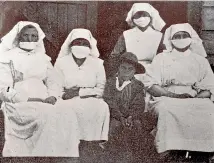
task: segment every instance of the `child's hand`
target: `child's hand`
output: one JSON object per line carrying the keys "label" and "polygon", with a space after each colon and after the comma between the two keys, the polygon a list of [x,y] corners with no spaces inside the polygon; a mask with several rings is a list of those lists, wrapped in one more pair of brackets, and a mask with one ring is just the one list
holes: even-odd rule
{"label": "child's hand", "polygon": [[133,121],[132,116],[129,116],[126,120],[126,125],[130,130],[133,126]]}

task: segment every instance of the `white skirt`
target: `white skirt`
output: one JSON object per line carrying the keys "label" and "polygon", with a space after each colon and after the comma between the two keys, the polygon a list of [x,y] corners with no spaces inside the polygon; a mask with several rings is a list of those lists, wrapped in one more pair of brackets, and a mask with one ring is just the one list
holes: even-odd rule
{"label": "white skirt", "polygon": [[79,137],[78,124],[76,116],[72,109],[64,108],[61,105],[59,100],[55,105],[53,105],[37,102],[24,102],[13,104],[9,103],[4,105],[2,109],[3,109],[5,118],[5,143],[3,151],[3,156],[6,157],[45,157],[79,157]]}
{"label": "white skirt", "polygon": [[93,98],[94,97],[82,99],[79,97],[75,97],[75,98],[68,100],[63,101],[63,107],[67,106],[68,108],[73,109],[76,114],[78,123],[79,124],[80,138],[82,140],[89,141],[104,140],[108,140],[109,122],[110,116],[108,104],[103,101],[103,99]]}
{"label": "white skirt", "polygon": [[181,99],[165,97],[155,98],[155,101],[153,101],[151,106],[153,107],[154,111],[158,117],[157,131],[156,135],[156,139],[155,141],[157,149],[159,153],[164,152],[168,150],[180,150],[197,151],[210,152],[214,152],[214,106],[213,102],[209,99],[194,98],[186,99]]}

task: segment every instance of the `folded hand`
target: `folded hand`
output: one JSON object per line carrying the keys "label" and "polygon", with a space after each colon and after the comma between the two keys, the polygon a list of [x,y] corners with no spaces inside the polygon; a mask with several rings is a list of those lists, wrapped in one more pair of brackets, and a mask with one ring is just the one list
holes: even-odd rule
{"label": "folded hand", "polygon": [[54,105],[55,104],[57,100],[54,96],[51,96],[47,98],[44,100],[44,103],[46,103]]}
{"label": "folded hand", "polygon": [[64,100],[73,99],[71,98],[75,97],[79,95],[79,91],[69,91],[65,92],[62,96],[62,99]]}

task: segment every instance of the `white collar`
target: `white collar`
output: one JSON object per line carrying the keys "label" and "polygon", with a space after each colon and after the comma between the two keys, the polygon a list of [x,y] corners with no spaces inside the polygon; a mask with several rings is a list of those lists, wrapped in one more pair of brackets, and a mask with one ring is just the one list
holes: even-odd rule
{"label": "white collar", "polygon": [[172,50],[173,55],[185,56],[183,57],[188,56],[191,54],[191,50],[189,50],[189,49],[184,52],[180,52],[175,49]]}
{"label": "white collar", "polygon": [[122,91],[124,88],[125,87],[129,84],[131,83],[130,79],[129,81],[124,81],[122,85],[122,86],[119,87],[119,80],[117,76],[116,79],[116,87],[118,91]]}

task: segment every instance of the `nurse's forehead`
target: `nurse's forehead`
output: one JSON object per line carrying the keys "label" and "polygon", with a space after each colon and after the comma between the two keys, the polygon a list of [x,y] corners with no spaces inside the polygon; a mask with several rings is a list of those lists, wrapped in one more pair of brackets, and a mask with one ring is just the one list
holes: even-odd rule
{"label": "nurse's forehead", "polygon": [[28,27],[24,29],[21,31],[21,34],[31,34],[38,35],[38,32],[36,28],[34,27]]}
{"label": "nurse's forehead", "polygon": [[86,39],[82,38],[78,38],[74,40],[72,41],[74,42],[90,42]]}
{"label": "nurse's forehead", "polygon": [[144,11],[140,11],[136,12],[133,16],[150,16],[150,14],[148,12]]}
{"label": "nurse's forehead", "polygon": [[90,46],[90,42],[87,40],[83,38],[78,38],[74,40],[73,40],[70,45],[71,45],[78,44],[76,45],[81,44],[86,44]]}
{"label": "nurse's forehead", "polygon": [[190,34],[188,32],[184,31],[178,31],[180,32],[176,32],[173,36],[174,38],[174,36],[178,36],[189,35],[190,37]]}

